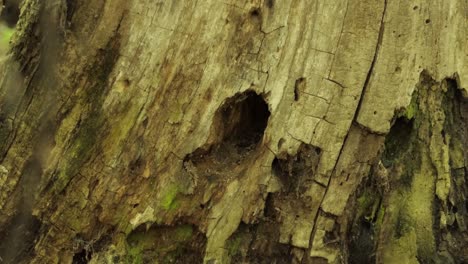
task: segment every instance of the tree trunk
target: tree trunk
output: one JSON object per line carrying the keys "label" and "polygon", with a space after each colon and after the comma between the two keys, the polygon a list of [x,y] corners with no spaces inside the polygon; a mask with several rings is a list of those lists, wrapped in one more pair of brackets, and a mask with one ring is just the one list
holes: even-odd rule
{"label": "tree trunk", "polygon": [[228,0],[224,1],[24,0],[9,52],[2,60],[0,86],[0,263],[468,263],[468,111],[467,86],[468,79],[467,2],[462,0],[412,1],[325,1]]}

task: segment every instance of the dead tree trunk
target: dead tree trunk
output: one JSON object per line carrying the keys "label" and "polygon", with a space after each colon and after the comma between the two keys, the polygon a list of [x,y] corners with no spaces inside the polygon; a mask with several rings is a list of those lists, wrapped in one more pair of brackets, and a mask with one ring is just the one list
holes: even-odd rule
{"label": "dead tree trunk", "polygon": [[0,86],[0,263],[454,263],[468,263],[468,175],[468,112],[467,87],[468,78],[467,1],[458,0],[417,1],[273,0],[180,1],[24,0],[9,53],[1,61]]}

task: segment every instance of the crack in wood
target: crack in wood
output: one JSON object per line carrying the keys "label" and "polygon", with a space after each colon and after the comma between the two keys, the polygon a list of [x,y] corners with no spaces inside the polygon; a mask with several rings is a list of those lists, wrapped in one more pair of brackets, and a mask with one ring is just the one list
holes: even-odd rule
{"label": "crack in wood", "polygon": [[[384,0],[384,3],[379,32],[374,54],[373,59],[371,64],[362,89],[360,100],[357,106],[353,119],[353,121],[356,120],[358,114],[366,91],[369,81],[374,69],[382,43],[384,30],[385,29],[384,25],[384,21],[387,7],[387,0]],[[350,130],[347,132],[333,168],[331,174],[332,176],[336,171],[339,160],[343,153],[347,141],[350,134]],[[310,237],[310,247],[308,248],[313,248],[313,240],[315,236],[317,229],[317,221],[320,214],[316,214],[314,221],[314,225],[312,233]],[[329,189],[330,184],[331,180],[331,175],[328,180],[327,186],[324,194],[320,203],[321,205],[324,200]],[[320,206],[320,211],[323,211]],[[340,38],[341,40],[341,33]]]}

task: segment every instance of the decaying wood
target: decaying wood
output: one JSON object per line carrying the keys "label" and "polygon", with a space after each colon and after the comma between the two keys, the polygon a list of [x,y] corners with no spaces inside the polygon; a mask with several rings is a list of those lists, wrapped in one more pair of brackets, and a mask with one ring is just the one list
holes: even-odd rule
{"label": "decaying wood", "polygon": [[456,263],[468,261],[467,165],[468,122],[467,87],[468,78],[467,3],[461,0],[439,1],[278,1],[274,0],[222,1],[98,1],[24,0],[9,55],[4,59],[0,80],[0,258],[7,263],[371,263]]}

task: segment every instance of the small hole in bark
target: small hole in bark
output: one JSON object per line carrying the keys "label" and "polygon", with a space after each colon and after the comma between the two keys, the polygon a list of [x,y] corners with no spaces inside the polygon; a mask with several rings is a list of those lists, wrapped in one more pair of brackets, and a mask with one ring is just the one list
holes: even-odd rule
{"label": "small hole in bark", "polygon": [[272,193],[268,193],[268,194],[265,201],[264,211],[264,215],[265,217],[274,219],[277,213],[275,209],[274,200]]}
{"label": "small hole in bark", "polygon": [[17,23],[18,22],[20,13],[19,4],[20,1],[5,0],[4,3],[4,7],[1,13],[0,17],[0,21],[4,22],[7,26],[13,28]]}
{"label": "small hole in bark", "polygon": [[148,124],[149,120],[148,121],[148,117],[145,117],[145,118],[142,123],[142,125],[146,128]]}
{"label": "small hole in bark", "polygon": [[413,10],[417,10],[418,8],[418,6],[414,6],[413,9]]}
{"label": "small hole in bark", "polygon": [[269,8],[273,8],[275,3],[275,0],[267,0],[267,7]]}
{"label": "small hole in bark", "polygon": [[432,21],[430,19],[426,19],[425,22],[427,24],[428,24]]}
{"label": "small hole in bark", "polygon": [[443,139],[444,144],[446,145],[447,144],[446,141],[446,135],[445,130],[441,130],[441,135]]}
{"label": "small hole in bark", "polygon": [[373,114],[376,115],[377,113],[377,111],[374,111]]}
{"label": "small hole in bark", "polygon": [[91,253],[84,249],[83,250],[75,254],[73,258],[73,264],[87,264],[91,258]]}
{"label": "small hole in bark", "polygon": [[66,0],[66,17],[67,27],[69,27],[70,28],[72,24],[73,15],[75,11],[76,7],[76,1],[74,0]]}
{"label": "small hole in bark", "polygon": [[[336,243],[337,241],[336,231],[328,231],[325,234],[324,241],[327,245],[328,244]],[[336,227],[333,228],[336,230]]]}
{"label": "small hole in bark", "polygon": [[294,90],[294,100],[297,101],[300,99],[301,93],[304,88],[305,84],[305,78],[301,77],[302,78],[297,79],[295,83]]}
{"label": "small hole in bark", "polygon": [[282,147],[285,141],[282,137],[278,142],[277,146],[279,150],[281,147]]}
{"label": "small hole in bark", "polygon": [[250,13],[250,14],[252,17],[256,17],[260,16],[260,10],[257,8],[253,9]]}
{"label": "small hole in bark", "polygon": [[129,167],[130,171],[134,173],[139,172],[143,169],[144,161],[141,157],[136,157],[138,158],[130,162]]}
{"label": "small hole in bark", "polygon": [[397,66],[395,69],[395,72],[398,72],[396,73],[401,72],[401,67]]}

